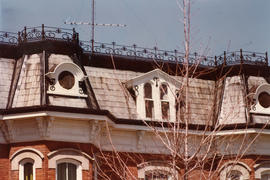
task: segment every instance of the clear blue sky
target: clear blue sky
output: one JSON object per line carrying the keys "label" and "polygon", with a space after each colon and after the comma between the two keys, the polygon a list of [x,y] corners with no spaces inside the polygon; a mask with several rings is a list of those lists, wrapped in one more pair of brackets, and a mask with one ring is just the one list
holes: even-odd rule
{"label": "clear blue sky", "polygon": [[[228,49],[231,51],[240,49],[259,52],[270,51],[270,0],[194,0],[192,4],[192,15],[191,19],[192,27],[192,52],[199,51],[207,46],[210,48],[209,55],[218,55]],[[114,41],[118,44],[130,45],[135,44],[142,47],[152,47],[156,46],[162,49],[172,50],[174,49],[183,50],[183,27],[180,21],[182,17],[182,13],[176,4],[176,0],[96,0],[96,17],[95,19],[97,23],[118,23],[128,25],[124,28],[110,27],[97,27],[95,40],[101,42],[110,42]],[[48,26],[53,26],[70,28],[75,27],[80,34],[80,40],[90,40],[90,26],[76,26],[64,25],[64,21],[68,19],[76,21],[90,21],[91,17],[91,0],[0,0],[0,30],[16,32],[26,26],[38,26],[43,23]]]}

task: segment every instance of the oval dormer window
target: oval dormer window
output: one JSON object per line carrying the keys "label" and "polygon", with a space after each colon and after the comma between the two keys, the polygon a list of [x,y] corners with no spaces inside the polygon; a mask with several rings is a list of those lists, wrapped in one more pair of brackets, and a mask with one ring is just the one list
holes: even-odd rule
{"label": "oval dormer window", "polygon": [[265,108],[266,108],[270,107],[270,95],[266,92],[261,92],[258,97],[258,100],[261,106]]}
{"label": "oval dormer window", "polygon": [[66,89],[70,89],[74,86],[75,82],[75,78],[73,74],[68,71],[62,71],[58,77],[59,84],[64,88]]}

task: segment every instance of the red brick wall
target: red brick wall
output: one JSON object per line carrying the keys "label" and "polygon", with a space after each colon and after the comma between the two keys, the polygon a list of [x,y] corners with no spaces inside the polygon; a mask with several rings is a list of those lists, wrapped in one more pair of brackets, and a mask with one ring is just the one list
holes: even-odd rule
{"label": "red brick wall", "polygon": [[[75,143],[57,142],[52,142],[42,141],[38,142],[34,142],[22,143],[11,144],[10,147],[10,151],[7,147],[5,152],[5,148],[0,148],[0,180],[18,180],[19,171],[12,171],[11,170],[10,177],[8,177],[8,173],[10,169],[9,159],[8,157],[12,156],[12,154],[18,150],[23,148],[30,147],[36,149],[42,153],[43,153],[44,157],[42,164],[42,169],[36,169],[36,180],[54,180],[55,178],[55,169],[48,169],[48,159],[47,154],[55,150],[61,149],[64,148],[72,148],[80,150],[86,153],[92,157],[92,152],[91,154],[93,147],[89,144]],[[91,161],[90,159],[90,164],[89,171],[87,170],[83,170],[82,174],[83,176],[83,180],[92,180],[92,172],[93,174]],[[1,160],[1,155],[5,157]],[[6,153],[6,156],[3,155]]]}
{"label": "red brick wall", "polygon": [[[58,142],[44,141],[39,142],[19,143],[9,144],[11,145],[0,144],[0,180],[18,180],[19,171],[10,171],[10,165],[9,158],[12,154],[18,150],[26,147],[30,147],[38,150],[44,154],[43,164],[42,165],[43,169],[36,169],[36,180],[55,180],[55,169],[48,169],[48,161],[47,154],[52,151],[64,148],[72,148],[80,150],[84,152],[93,157],[93,153],[94,149],[91,144],[75,143]],[[133,161],[130,161],[127,166],[128,166],[128,171],[122,173],[126,175],[126,180],[133,180],[132,176],[137,176],[138,174],[137,163],[159,160],[164,160],[169,159],[160,155],[140,154],[129,154],[129,156],[123,155],[126,153],[120,153],[125,159],[129,157],[133,157]],[[241,162],[245,163],[251,168],[250,179],[254,180],[254,171],[253,167],[256,161],[265,160],[270,160],[270,157],[246,156],[241,159]],[[82,175],[83,173],[83,180],[93,180],[93,167],[90,159],[89,171],[83,170]],[[194,170],[191,179],[199,179],[200,175],[199,171]],[[230,159],[226,159],[223,163],[230,161]],[[133,175],[127,175],[129,171]],[[205,171],[206,175],[209,172]],[[110,172],[109,168],[107,171]],[[111,175],[113,178],[113,173]]]}
{"label": "red brick wall", "polygon": [[9,145],[1,144],[0,145],[0,180],[5,180],[9,179],[9,173],[8,169],[10,165],[9,164]]}

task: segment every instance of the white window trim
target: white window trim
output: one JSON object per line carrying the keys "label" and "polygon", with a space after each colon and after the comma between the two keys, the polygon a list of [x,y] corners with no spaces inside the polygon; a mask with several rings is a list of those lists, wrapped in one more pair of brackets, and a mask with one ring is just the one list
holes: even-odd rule
{"label": "white window trim", "polygon": [[[49,87],[47,91],[48,94],[61,95],[71,96],[82,97],[87,97],[87,95],[83,93],[82,94],[82,90],[79,86],[79,81],[81,81],[87,78],[84,74],[80,67],[74,63],[69,63],[61,63],[57,65],[53,72],[50,72],[46,74],[47,77],[55,80],[55,84],[51,85],[49,83]],[[59,75],[64,71],[67,71],[73,74],[75,82],[74,81],[74,86],[70,89],[66,89],[61,86],[58,80],[59,79]]]}
{"label": "white window trim", "polygon": [[270,175],[269,171],[270,173],[270,161],[264,161],[258,164],[254,165],[255,173],[255,178],[257,179],[261,179],[261,176],[265,173],[269,173]]}
{"label": "white window trim", "polygon": [[[158,79],[158,82],[154,82],[156,81],[154,80],[150,80],[137,86],[138,88],[138,94],[136,97],[136,101],[137,111],[140,117],[140,118],[148,120],[168,121],[162,119],[161,102],[161,101],[168,102],[169,102],[169,121],[175,121],[176,118],[175,113],[176,115],[175,102],[175,97],[174,93],[176,88],[164,80],[162,79]],[[147,99],[149,98],[144,98],[144,85],[147,83],[151,84],[152,90],[152,99],[149,99],[153,101],[154,109],[153,119],[146,117],[145,104],[145,100],[149,100]],[[168,99],[166,100],[161,100],[160,97],[160,86],[164,83],[167,87],[167,93]],[[156,83],[157,83],[157,86],[156,87]]]}
{"label": "white window trim", "polygon": [[[175,176],[176,176],[178,180],[179,179],[178,175],[178,172],[171,172],[173,171],[172,168],[169,167],[164,165],[165,166],[161,165],[151,165],[151,162],[146,162],[148,163],[144,163],[140,165],[138,165],[138,167],[142,166],[144,167],[139,168],[138,173],[138,178],[141,179],[145,179],[145,176],[146,172],[151,171],[156,171],[160,170],[168,172],[170,174],[177,173]],[[173,177],[169,177],[169,180],[173,180]]]}
{"label": "white window trim", "polygon": [[[148,120],[164,121],[162,119],[161,105],[160,96],[160,92],[159,88],[161,84],[165,84],[168,86],[168,90],[169,112],[169,121],[175,121],[176,119],[175,99],[176,95],[175,93],[177,88],[181,86],[181,82],[164,72],[159,69],[155,69],[155,70],[149,72],[131,79],[125,83],[127,88],[133,88],[135,92],[136,96],[136,106],[137,110],[138,118]],[[144,84],[145,84],[149,82],[152,86],[152,98],[154,102],[154,114],[152,119],[150,118],[146,118],[145,107],[144,88]],[[168,120],[164,120],[165,123]]]}
{"label": "white window trim", "polygon": [[33,165],[33,180],[36,180],[36,170],[34,160],[29,158],[25,158],[27,159],[22,159],[24,160],[20,161],[19,166],[19,180],[24,180],[24,165],[27,163],[32,163]]}
{"label": "white window trim", "polygon": [[269,116],[270,112],[270,107],[268,108],[264,108],[259,102],[259,97],[260,93],[265,92],[270,93],[270,84],[265,83],[261,85],[256,89],[256,90],[255,94],[253,98],[255,100],[255,104],[252,105],[250,112],[253,113],[268,114]]}
{"label": "white window trim", "polygon": [[77,180],[82,180],[82,166],[80,162],[74,159],[68,159],[64,158],[66,159],[61,159],[56,161],[56,174],[55,179],[57,180],[57,171],[58,173],[57,165],[63,163],[70,163],[76,165],[76,176]]}
{"label": "white window trim", "polygon": [[36,178],[36,172],[35,174],[36,169],[41,168],[42,168],[42,161],[44,157],[44,155],[39,151],[33,148],[22,148],[13,153],[14,154],[10,157],[11,165],[11,170],[19,170],[19,180],[23,180],[24,172],[24,164],[28,162],[34,163],[33,164],[33,180],[37,179]]}
{"label": "white window trim", "polygon": [[241,172],[242,176],[240,180],[249,180],[250,178],[250,174],[251,170],[246,164],[241,162],[237,162],[235,165],[234,162],[228,162],[224,164],[220,169],[220,180],[226,180],[227,173],[228,173],[234,170],[237,171]]}
{"label": "white window trim", "polygon": [[[64,162],[71,163],[77,165],[77,180],[82,180],[82,170],[89,170],[89,160],[93,160],[94,159],[87,154],[79,150],[71,148],[62,148],[64,149],[59,149],[48,153],[48,168],[55,169],[57,173],[57,164]],[[56,175],[56,180],[57,178],[57,174]]]}

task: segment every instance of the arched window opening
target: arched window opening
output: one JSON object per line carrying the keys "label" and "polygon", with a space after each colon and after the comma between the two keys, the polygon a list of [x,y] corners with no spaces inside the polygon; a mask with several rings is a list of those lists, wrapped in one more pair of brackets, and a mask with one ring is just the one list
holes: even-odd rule
{"label": "arched window opening", "polygon": [[146,83],[144,86],[144,91],[145,107],[145,112],[146,118],[153,118],[154,116],[154,103],[152,97],[152,87],[150,83]]}
{"label": "arched window opening", "polygon": [[24,171],[24,175],[23,176],[24,178],[22,179],[27,180],[33,180],[33,163],[29,162],[28,162],[23,165]]}
{"label": "arched window opening", "polygon": [[77,180],[77,166],[71,163],[59,163],[61,164],[57,164],[57,180]]}
{"label": "arched window opening", "polygon": [[155,170],[153,171],[149,171],[145,172],[145,180],[170,180],[171,178],[170,174],[168,172],[159,170]]}
{"label": "arched window opening", "polygon": [[165,120],[169,120],[169,108],[170,104],[169,106],[168,90],[168,86],[165,84],[161,84],[160,89],[160,93],[161,107],[162,119]]}
{"label": "arched window opening", "polygon": [[232,170],[232,171],[228,173],[227,180],[242,180],[242,176],[243,176],[241,172],[237,170]]}
{"label": "arched window opening", "polygon": [[270,173],[268,174],[264,174],[260,177],[262,177],[261,180],[270,180]]}

